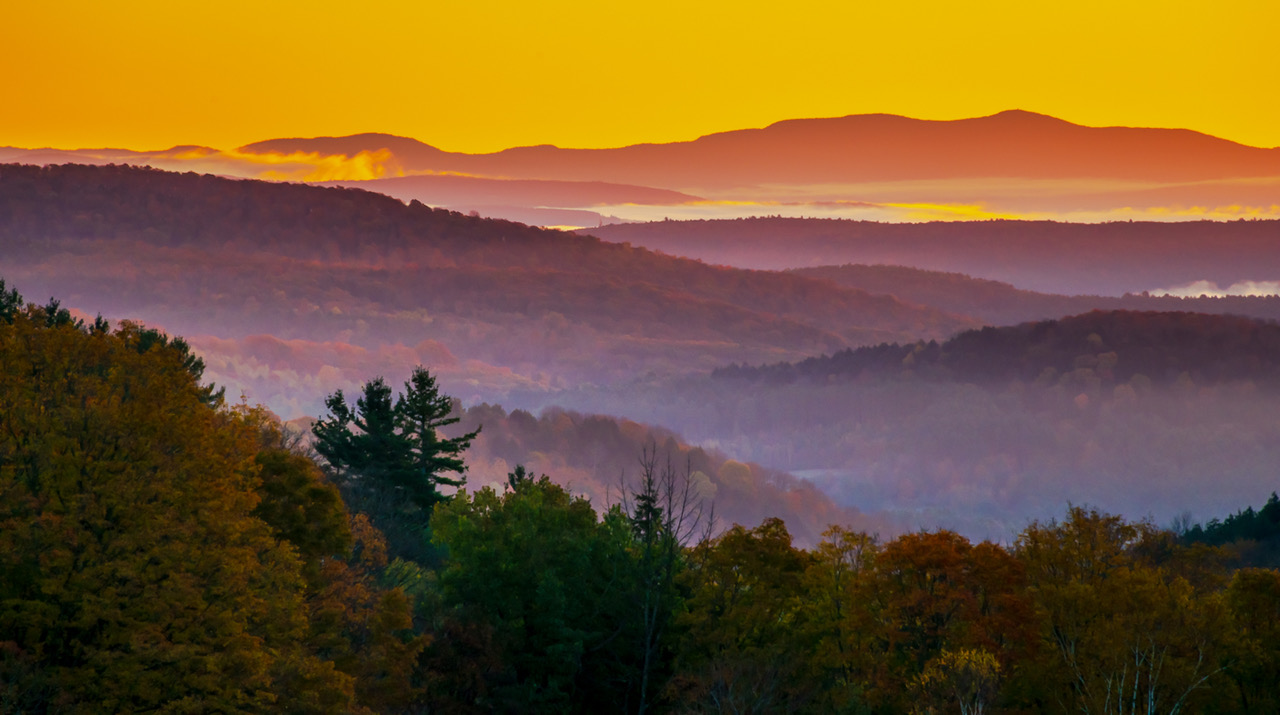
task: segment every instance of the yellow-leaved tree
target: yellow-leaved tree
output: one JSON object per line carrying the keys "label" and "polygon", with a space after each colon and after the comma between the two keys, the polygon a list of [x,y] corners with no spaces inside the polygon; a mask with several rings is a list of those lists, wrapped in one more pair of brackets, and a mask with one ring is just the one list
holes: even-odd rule
{"label": "yellow-leaved tree", "polygon": [[295,712],[355,711],[354,678],[307,649],[306,583],[297,549],[251,513],[259,503],[258,426],[238,412],[221,408],[219,398],[198,383],[201,366],[181,342],[125,322],[112,332],[102,320],[86,328],[53,302],[47,307],[26,306],[0,282],[0,605],[0,712],[248,712],[268,709]]}

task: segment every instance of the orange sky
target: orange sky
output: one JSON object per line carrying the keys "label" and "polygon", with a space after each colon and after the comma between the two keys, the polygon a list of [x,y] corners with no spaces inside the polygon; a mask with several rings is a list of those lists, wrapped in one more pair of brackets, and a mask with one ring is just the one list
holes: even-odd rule
{"label": "orange sky", "polygon": [[785,118],[884,112],[931,119],[954,119],[1019,107],[1090,125],[1187,127],[1257,146],[1280,146],[1280,51],[1280,1],[1256,0],[1130,2],[1087,0],[1067,2],[848,2],[678,2],[663,0],[605,3],[573,0],[433,2],[337,1],[180,3],[153,0],[108,2],[73,0],[57,3],[9,3],[0,30],[0,145],[153,149],[192,142],[226,149],[266,138],[380,131],[411,136],[452,151],[484,151],[536,143],[596,147],[687,139],[715,131],[764,125]]}

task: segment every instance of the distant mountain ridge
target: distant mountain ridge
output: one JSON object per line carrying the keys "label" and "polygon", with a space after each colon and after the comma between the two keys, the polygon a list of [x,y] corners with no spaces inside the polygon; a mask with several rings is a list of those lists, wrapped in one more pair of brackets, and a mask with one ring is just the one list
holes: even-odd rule
{"label": "distant mountain ridge", "polygon": [[278,181],[343,182],[440,207],[541,225],[588,226],[673,219],[732,218],[767,215],[889,221],[1049,218],[1086,223],[1126,220],[1178,221],[1199,219],[1280,218],[1280,148],[1252,147],[1187,129],[1083,126],[1034,112],[1012,110],[985,117],[939,121],[880,114],[778,121],[765,127],[718,132],[685,141],[590,149],[535,145],[475,154],[445,150],[412,138],[383,133],[269,139],[226,151],[193,145],[153,151],[0,148],[0,161],[45,165],[62,163],[147,165],[163,169]]}
{"label": "distant mountain ridge", "polygon": [[801,184],[936,179],[967,177],[1077,178],[1170,182],[1280,176],[1280,150],[1251,147],[1190,130],[1120,127],[1088,127],[1032,112],[1012,110],[985,117],[946,121],[922,120],[887,114],[852,115],[838,118],[784,120],[762,128],[720,132],[684,142],[634,145],[607,149],[566,149],[547,145],[512,148],[488,154],[446,152],[416,140],[382,134],[267,140],[239,148],[249,154],[289,154],[297,152],[352,156],[364,151],[390,150],[406,171],[454,171],[478,176],[628,183],[679,190],[720,189],[759,183]]}

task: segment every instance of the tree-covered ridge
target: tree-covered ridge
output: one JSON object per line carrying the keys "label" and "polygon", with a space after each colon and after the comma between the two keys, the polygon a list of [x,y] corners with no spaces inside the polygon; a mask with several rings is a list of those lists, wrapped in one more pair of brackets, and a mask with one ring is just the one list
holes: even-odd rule
{"label": "tree-covered ridge", "polygon": [[1183,536],[1189,540],[1219,545],[1245,539],[1261,541],[1280,536],[1280,498],[1274,491],[1264,506],[1257,510],[1252,507],[1247,507],[1220,520],[1214,519],[1203,525],[1198,524],[1188,529]]}
{"label": "tree-covered ridge", "polygon": [[33,251],[74,240],[128,240],[164,248],[234,249],[242,255],[269,254],[297,259],[382,267],[394,264],[437,268],[478,267],[607,276],[713,301],[796,318],[812,308],[826,329],[858,326],[855,313],[879,312],[891,320],[919,320],[947,327],[964,323],[941,312],[905,305],[893,299],[785,274],[724,268],[584,236],[460,214],[357,189],[225,179],[208,175],[178,174],[137,167],[68,165],[43,167],[0,165],[0,232],[11,252]]}
{"label": "tree-covered ridge", "polygon": [[475,256],[507,238],[520,245],[556,243],[559,234],[505,221],[472,218],[459,213],[407,204],[384,195],[355,189],[321,188],[300,184],[228,179],[207,174],[179,174],[145,167],[67,165],[45,167],[14,165],[0,166],[0,222],[14,239],[34,248],[51,241],[73,237],[96,239],[138,239],[160,246],[203,246],[223,244],[310,257],[325,256],[357,259],[364,250],[408,249],[427,240],[441,247],[462,247]]}
{"label": "tree-covered ridge", "polygon": [[1244,379],[1272,385],[1280,376],[1280,324],[1242,317],[1175,312],[1094,311],[1087,314],[1008,327],[989,327],[963,332],[942,343],[890,344],[841,351],[830,356],[758,367],[734,366],[716,371],[718,377],[773,381],[855,379],[863,375],[887,378],[916,376],[927,379],[987,382],[1046,381],[1051,384],[1067,377],[1098,379],[1106,383],[1122,383],[1138,379],[1169,385],[1184,377],[1200,384]]}
{"label": "tree-covered ridge", "polygon": [[[978,323],[970,319],[802,276],[728,268],[577,235],[462,215],[359,190],[235,180],[130,167],[0,165],[0,257],[7,279],[20,282],[28,292],[56,294],[75,306],[95,306],[112,317],[142,319],[191,337],[222,341],[223,359],[205,354],[231,392],[253,391],[284,413],[285,395],[305,403],[298,413],[319,414],[324,394],[339,386],[350,388],[379,372],[401,380],[409,366],[364,364],[346,347],[399,354],[428,344],[432,363],[445,387],[471,401],[504,401],[516,389],[550,391],[571,385],[607,383],[641,374],[705,370],[737,360],[760,362],[791,360],[880,341],[943,337]],[[281,349],[313,353],[275,370],[252,365],[278,357]],[[234,343],[260,336],[291,342],[278,350]],[[342,383],[314,387],[323,366],[343,374]],[[314,363],[319,352],[329,361],[302,373],[297,365]]]}

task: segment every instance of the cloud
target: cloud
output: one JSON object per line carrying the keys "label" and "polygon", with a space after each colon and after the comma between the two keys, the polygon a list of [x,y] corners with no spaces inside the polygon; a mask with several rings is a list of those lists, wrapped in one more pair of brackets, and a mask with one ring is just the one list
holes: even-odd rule
{"label": "cloud", "polygon": [[405,171],[390,150],[363,151],[353,156],[297,152],[288,154],[272,153],[249,153],[236,150],[221,150],[197,146],[183,146],[161,151],[141,152],[123,150],[21,151],[5,159],[9,161],[43,163],[77,162],[82,163],[119,163],[178,171],[191,171],[246,178],[286,181],[353,181],[405,176]]}
{"label": "cloud", "polygon": [[362,151],[352,156],[297,152],[285,155],[272,153],[254,154],[235,152],[223,152],[227,156],[252,164],[259,164],[272,167],[261,172],[256,178],[275,180],[307,181],[311,182],[367,180],[404,176],[405,172],[390,150],[381,149],[374,151]]}
{"label": "cloud", "polygon": [[223,151],[194,147],[154,153],[147,156],[148,162],[159,167],[180,170],[202,170],[250,178],[284,181],[366,180],[402,176],[404,172],[398,161],[389,150],[364,151],[352,156],[297,152],[288,154],[272,153],[248,153],[235,150]]}
{"label": "cloud", "polygon": [[895,204],[888,204],[888,206],[903,211],[903,220],[910,221],[976,221],[998,219],[1017,219],[1023,217],[1016,213],[991,211],[985,205],[977,204],[913,203]]}

